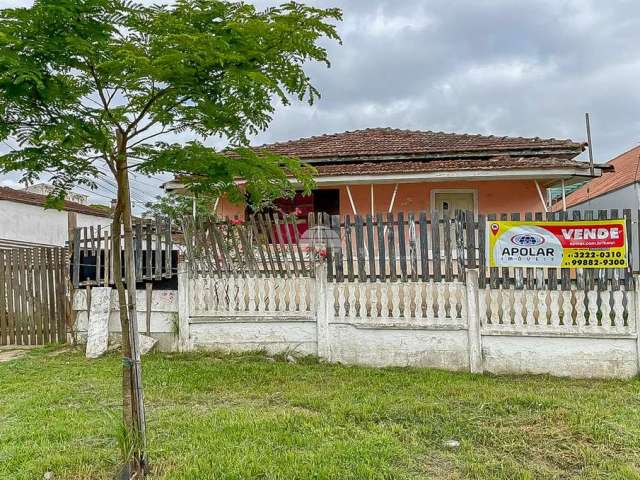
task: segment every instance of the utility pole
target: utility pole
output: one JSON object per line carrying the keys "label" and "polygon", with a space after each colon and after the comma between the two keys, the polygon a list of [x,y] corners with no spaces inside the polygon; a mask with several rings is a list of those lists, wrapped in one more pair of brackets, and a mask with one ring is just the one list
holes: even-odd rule
{"label": "utility pole", "polygon": [[588,148],[589,156],[590,170],[590,174],[593,178],[594,174],[594,165],[593,154],[591,134],[590,123],[590,118],[589,113],[585,113],[586,128],[587,134]]}

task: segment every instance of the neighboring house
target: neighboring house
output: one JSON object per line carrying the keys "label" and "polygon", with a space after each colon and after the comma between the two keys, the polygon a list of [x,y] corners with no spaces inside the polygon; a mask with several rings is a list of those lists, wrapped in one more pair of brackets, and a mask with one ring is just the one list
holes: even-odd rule
{"label": "neighboring house", "polygon": [[[588,164],[573,159],[584,150],[586,144],[567,140],[458,134],[426,131],[413,131],[384,128],[374,128],[306,138],[254,148],[297,157],[315,167],[317,187],[310,196],[298,195],[295,199],[276,202],[286,212],[297,210],[301,215],[311,210],[343,215],[439,209],[453,215],[456,208],[482,213],[542,211],[546,209],[546,188],[558,185],[568,185],[591,177]],[[217,206],[217,213],[224,216],[245,215],[245,208],[222,199]],[[184,186],[178,178],[163,185],[167,191],[184,192]],[[598,165],[593,176],[601,176],[602,167]]]}
{"label": "neighboring house", "polygon": [[[617,210],[630,209],[637,212],[640,207],[640,146],[630,149],[606,163],[614,170],[605,172],[601,177],[592,180],[566,197],[567,206],[568,210],[582,210],[619,209]],[[557,203],[554,209],[560,209],[562,205]]]}
{"label": "neighboring house", "polygon": [[[52,185],[44,183],[40,183],[31,185],[19,190],[25,192],[34,193],[47,196],[54,193],[55,189]],[[89,196],[74,192],[67,192],[65,196],[66,200],[84,205],[87,205]]]}
{"label": "neighboring house", "polygon": [[94,207],[71,201],[64,201],[63,210],[45,209],[46,195],[19,190],[6,187],[0,187],[0,248],[7,248],[31,246],[64,246],[69,237],[69,229],[75,227],[105,226],[111,223],[109,211],[101,208]]}

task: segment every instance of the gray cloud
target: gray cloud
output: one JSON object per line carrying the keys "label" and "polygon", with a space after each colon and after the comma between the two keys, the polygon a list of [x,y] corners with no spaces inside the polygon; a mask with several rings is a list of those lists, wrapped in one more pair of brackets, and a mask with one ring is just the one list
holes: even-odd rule
{"label": "gray cloud", "polygon": [[[563,137],[584,140],[584,112],[591,112],[596,159],[604,161],[640,142],[640,90],[637,86],[640,75],[640,58],[637,47],[640,43],[640,3],[632,0],[534,0],[526,2],[515,0],[319,0],[306,2],[321,7],[337,6],[343,9],[344,21],[339,27],[343,41],[341,46],[327,41],[333,67],[310,65],[307,70],[323,97],[313,106],[297,103],[287,107],[278,106],[272,126],[253,140],[262,143],[367,127],[384,126],[403,128],[508,135]],[[259,8],[277,4],[270,0],[255,1]],[[27,4],[27,0],[9,0],[10,5]],[[222,146],[224,141],[209,139],[210,144]]]}

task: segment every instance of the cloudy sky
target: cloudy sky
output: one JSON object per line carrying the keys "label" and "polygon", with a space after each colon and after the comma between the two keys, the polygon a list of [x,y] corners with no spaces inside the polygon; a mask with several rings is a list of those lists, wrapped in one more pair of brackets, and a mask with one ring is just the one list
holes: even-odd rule
{"label": "cloudy sky", "polygon": [[[414,0],[320,0],[306,2],[318,6],[336,6],[343,9],[345,19],[339,27],[344,44],[328,44],[332,65],[330,70],[318,65],[309,66],[308,72],[323,96],[315,105],[295,104],[286,108],[279,107],[271,127],[255,139],[255,144],[368,127],[385,127],[503,135],[552,137],[585,140],[584,112],[590,112],[596,161],[603,161],[640,143],[640,2],[632,0]],[[156,179],[141,179],[136,186],[141,198],[155,194]],[[29,5],[29,0],[2,0],[2,5],[16,6]],[[268,0],[257,0],[260,8],[276,3]],[[211,139],[210,144],[221,145],[219,140]]]}

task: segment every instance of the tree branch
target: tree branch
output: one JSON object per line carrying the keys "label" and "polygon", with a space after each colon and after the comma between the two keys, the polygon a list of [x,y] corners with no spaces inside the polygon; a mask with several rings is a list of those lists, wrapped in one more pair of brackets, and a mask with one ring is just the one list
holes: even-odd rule
{"label": "tree branch", "polygon": [[146,103],[139,114],[127,128],[125,132],[127,134],[131,132],[144,117],[149,110],[155,102],[168,92],[172,87],[167,87],[160,90],[152,96]]}
{"label": "tree branch", "polygon": [[106,98],[102,87],[99,80],[98,81],[97,73],[94,66],[91,64],[89,64],[90,71],[93,78],[103,106],[107,115],[121,133],[123,133],[122,126],[115,119],[109,107],[109,103]]}
{"label": "tree branch", "polygon": [[162,131],[161,131],[143,138],[132,144],[127,147],[129,149],[134,147],[150,139],[166,133],[169,133],[178,130],[178,127],[174,127],[176,128],[172,128],[165,130],[164,127]]}

